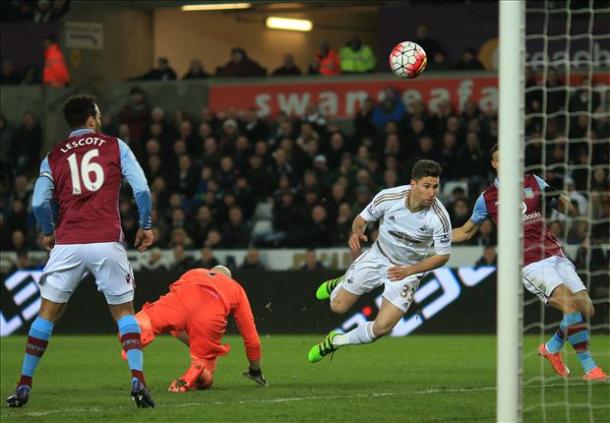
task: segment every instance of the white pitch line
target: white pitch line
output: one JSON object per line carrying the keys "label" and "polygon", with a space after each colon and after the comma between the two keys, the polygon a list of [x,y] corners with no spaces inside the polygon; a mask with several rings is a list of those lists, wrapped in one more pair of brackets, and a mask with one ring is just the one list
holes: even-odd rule
{"label": "white pitch line", "polygon": [[[498,388],[494,386],[487,386],[476,388],[434,388],[409,392],[388,392],[346,395],[331,395],[299,397],[289,397],[272,399],[228,401],[197,402],[170,404],[164,404],[162,408],[178,408],[198,406],[211,406],[215,405],[220,406],[227,405],[225,406],[248,404],[264,404],[283,403],[305,401],[315,401],[323,399],[339,400],[343,399],[388,397],[406,395],[428,395],[444,393],[468,393],[494,391]],[[77,408],[52,410],[44,412],[32,412],[6,416],[8,418],[14,417],[18,418],[23,416],[40,417],[62,414],[77,414],[87,412],[106,412],[131,408],[132,407],[118,406],[111,409],[105,409],[93,407],[89,408]],[[522,389],[538,389],[544,386],[545,388],[565,387],[566,383],[554,383],[556,384],[538,385],[526,385]],[[567,386],[585,386],[589,384],[588,382],[572,382]]]}

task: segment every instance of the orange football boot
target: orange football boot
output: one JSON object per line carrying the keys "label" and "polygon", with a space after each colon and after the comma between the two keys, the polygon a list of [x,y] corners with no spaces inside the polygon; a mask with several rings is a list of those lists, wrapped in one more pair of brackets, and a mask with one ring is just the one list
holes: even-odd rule
{"label": "orange football boot", "polygon": [[552,366],[553,370],[561,377],[566,378],[569,376],[570,372],[563,362],[561,355],[558,353],[550,353],[546,348],[545,342],[538,347],[538,355],[548,360]]}

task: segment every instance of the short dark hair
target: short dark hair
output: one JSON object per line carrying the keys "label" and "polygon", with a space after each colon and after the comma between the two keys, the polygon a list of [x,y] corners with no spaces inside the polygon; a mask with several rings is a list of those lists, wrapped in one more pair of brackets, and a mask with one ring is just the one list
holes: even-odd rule
{"label": "short dark hair", "polygon": [[494,159],[493,158],[494,153],[499,150],[499,147],[498,143],[495,143],[492,147],[490,153],[490,158]]}
{"label": "short dark hair", "polygon": [[411,172],[411,178],[417,181],[425,177],[439,177],[442,172],[442,168],[439,163],[432,160],[421,159],[417,161],[414,165]]}
{"label": "short dark hair", "polygon": [[94,96],[81,95],[77,96],[74,96],[67,100],[63,108],[64,118],[71,129],[84,126],[87,120],[91,116],[96,117],[96,104]]}

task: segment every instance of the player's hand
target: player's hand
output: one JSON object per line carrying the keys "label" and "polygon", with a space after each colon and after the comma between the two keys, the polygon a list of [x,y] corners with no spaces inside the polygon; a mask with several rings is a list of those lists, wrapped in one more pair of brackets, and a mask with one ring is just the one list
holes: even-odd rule
{"label": "player's hand", "polygon": [[264,376],[261,369],[255,370],[249,368],[248,370],[242,373],[243,376],[254,381],[254,382],[263,387],[267,387],[268,385],[267,381]]}
{"label": "player's hand", "polygon": [[187,382],[182,379],[177,379],[173,381],[172,382],[168,389],[168,392],[179,393],[181,393],[196,390],[197,388],[196,386],[192,386]]}
{"label": "player's hand", "polygon": [[134,246],[141,252],[142,252],[149,248],[154,242],[154,234],[152,230],[139,228],[136,234]]}
{"label": "player's hand", "polygon": [[368,239],[367,237],[364,233],[360,233],[354,232],[350,237],[348,243],[349,245],[351,250],[355,252],[359,251],[361,247],[360,242],[360,241],[364,241],[365,243]]}
{"label": "player's hand", "polygon": [[409,276],[414,273],[411,270],[411,266],[393,266],[389,268],[388,273],[388,278],[392,281],[398,281],[403,279]]}
{"label": "player's hand", "polygon": [[41,241],[43,246],[47,251],[51,251],[53,248],[55,244],[55,234],[53,233],[50,235],[42,235],[42,241]]}

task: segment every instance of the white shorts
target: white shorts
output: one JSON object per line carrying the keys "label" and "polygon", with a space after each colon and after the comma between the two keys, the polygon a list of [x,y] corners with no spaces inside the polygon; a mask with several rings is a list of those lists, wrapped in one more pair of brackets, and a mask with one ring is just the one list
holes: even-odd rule
{"label": "white shorts", "polygon": [[587,289],[576,272],[573,264],[568,258],[557,256],[553,256],[537,262],[532,263],[523,268],[523,283],[526,289],[538,297],[545,303],[547,303],[554,289],[561,284],[565,285],[573,294]]}
{"label": "white shorts", "polygon": [[347,271],[343,280],[339,286],[351,293],[359,296],[369,292],[378,287],[384,285],[383,297],[391,303],[406,313],[412,301],[415,292],[423,275],[424,274],[412,275],[407,277],[399,281],[391,281],[388,277],[388,269],[393,265],[386,256],[382,254],[375,243],[371,248],[360,255],[350,266]]}
{"label": "white shorts", "polygon": [[82,279],[90,273],[95,277],[98,291],[104,292],[107,303],[113,305],[121,304],[133,301],[135,281],[124,247],[117,242],[57,245],[53,248],[40,280],[40,289],[42,298],[58,303],[67,303],[72,294]]}

